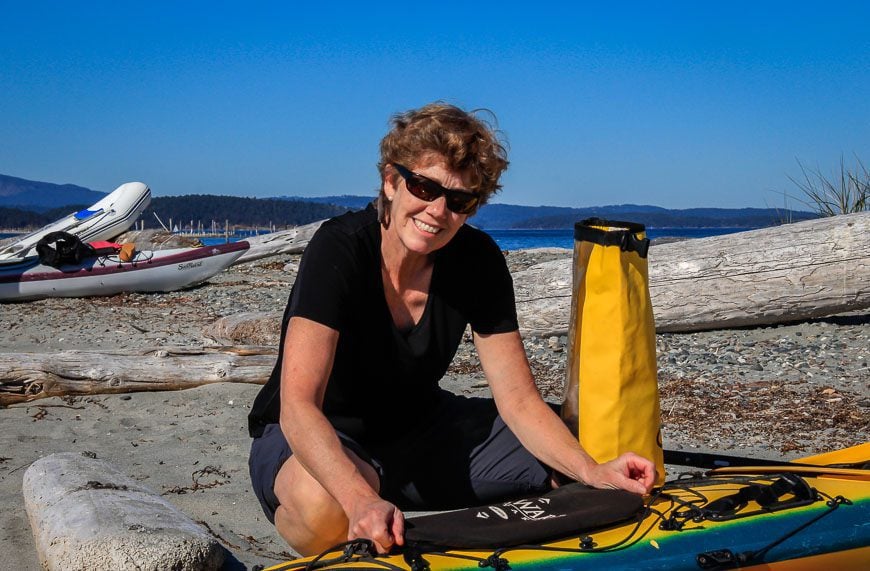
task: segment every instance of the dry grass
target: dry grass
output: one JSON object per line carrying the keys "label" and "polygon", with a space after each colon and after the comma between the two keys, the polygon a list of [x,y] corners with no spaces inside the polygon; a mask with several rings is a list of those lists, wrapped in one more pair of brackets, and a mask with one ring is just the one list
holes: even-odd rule
{"label": "dry grass", "polygon": [[870,173],[856,155],[856,164],[853,168],[847,167],[841,155],[839,170],[829,177],[822,173],[821,168],[809,169],[798,159],[798,164],[801,170],[801,176],[797,178],[789,177],[793,184],[800,190],[804,197],[795,199],[811,208],[823,216],[832,216],[867,211],[870,207]]}

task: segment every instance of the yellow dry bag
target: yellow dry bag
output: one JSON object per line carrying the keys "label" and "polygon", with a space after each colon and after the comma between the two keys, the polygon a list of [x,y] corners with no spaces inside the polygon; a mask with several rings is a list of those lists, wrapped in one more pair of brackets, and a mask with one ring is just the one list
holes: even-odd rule
{"label": "yellow dry bag", "polygon": [[647,252],[649,244],[643,224],[589,219],[574,225],[573,286],[569,340],[568,373],[565,386],[562,417],[579,438],[581,445],[597,462],[607,462],[626,452],[634,452],[656,463],[656,485],[663,483],[665,474],[660,426],[660,408],[658,395],[654,320],[648,286]]}

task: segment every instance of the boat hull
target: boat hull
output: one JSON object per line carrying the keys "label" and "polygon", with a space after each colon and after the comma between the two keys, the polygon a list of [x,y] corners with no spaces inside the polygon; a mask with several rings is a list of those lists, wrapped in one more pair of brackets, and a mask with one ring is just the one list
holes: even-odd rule
{"label": "boat hull", "polygon": [[91,258],[77,265],[67,265],[55,268],[41,264],[34,258],[12,265],[0,266],[0,301],[24,301],[49,297],[80,297],[112,295],[123,292],[167,292],[197,285],[228,267],[248,249],[247,241],[214,246],[138,252],[131,262],[123,262],[115,256]]}

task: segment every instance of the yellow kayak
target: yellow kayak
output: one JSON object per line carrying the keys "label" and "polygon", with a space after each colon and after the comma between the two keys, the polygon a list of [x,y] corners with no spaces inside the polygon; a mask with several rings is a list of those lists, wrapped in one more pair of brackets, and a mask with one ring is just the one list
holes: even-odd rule
{"label": "yellow kayak", "polygon": [[[367,540],[356,540],[313,558],[298,559],[270,567],[268,571],[323,569],[495,570],[654,569],[870,569],[870,442],[858,446],[777,465],[757,466],[725,466],[702,473],[688,474],[667,482],[644,500],[635,513],[619,516],[621,521],[589,528],[579,525],[560,539],[505,545],[494,543],[483,548],[472,542],[473,548],[439,546],[439,542],[408,540],[403,550],[384,556],[374,555]],[[426,517],[455,518],[457,525],[453,535],[461,534],[462,511],[408,519],[409,528],[425,528]],[[479,507],[464,515],[495,513],[515,508],[517,501]],[[522,500],[527,506],[540,498]],[[532,529],[528,521],[518,523]]]}

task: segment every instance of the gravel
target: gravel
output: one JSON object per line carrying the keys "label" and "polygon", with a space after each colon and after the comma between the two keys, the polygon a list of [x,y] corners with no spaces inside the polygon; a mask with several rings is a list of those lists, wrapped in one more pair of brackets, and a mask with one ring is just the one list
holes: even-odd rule
{"label": "gravel", "polygon": [[[668,447],[721,450],[762,449],[778,454],[810,453],[867,441],[870,400],[870,313],[859,312],[779,326],[657,335],[658,373],[665,441]],[[298,267],[298,255],[234,266],[198,288],[163,294],[123,294],[105,298],[51,299],[15,304],[0,304],[0,342],[6,352],[48,352],[71,349],[113,352],[149,347],[201,347],[216,343],[201,332],[218,318],[245,312],[282,311]],[[541,395],[553,402],[560,402],[566,373],[567,337],[525,338],[526,349]],[[469,333],[467,334],[443,383],[452,390],[473,394],[489,394]],[[511,251],[505,255],[512,273],[539,263],[572,255],[570,250],[552,249]]]}

